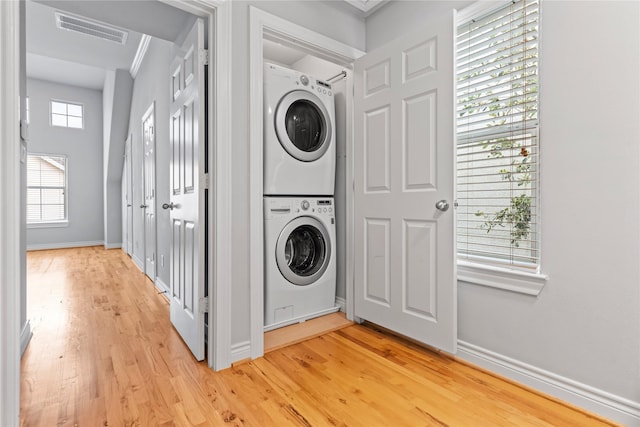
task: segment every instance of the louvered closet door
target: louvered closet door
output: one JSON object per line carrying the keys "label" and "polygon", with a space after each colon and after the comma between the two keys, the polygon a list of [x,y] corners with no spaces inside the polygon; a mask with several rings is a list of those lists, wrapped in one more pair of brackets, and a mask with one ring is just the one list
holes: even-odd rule
{"label": "louvered closet door", "polygon": [[454,93],[454,62],[453,58],[454,20],[452,14],[436,22],[426,22],[420,32],[403,37],[367,54],[356,62],[355,103],[355,312],[357,316],[409,337],[452,353],[456,350],[456,300],[454,242],[454,211],[440,204],[441,210],[436,207],[439,201],[453,205],[454,163],[453,107]]}
{"label": "louvered closet door", "polygon": [[204,360],[204,340],[205,336],[203,299],[205,286],[204,273],[204,220],[204,189],[201,185],[201,177],[204,173],[205,120],[204,109],[205,98],[204,91],[205,67],[200,54],[204,44],[204,29],[202,20],[198,20],[189,34],[172,65],[170,80],[172,101],[170,113],[170,126],[171,160],[170,165],[172,246],[171,251],[171,283],[170,314],[172,323],[192,352],[197,360]]}

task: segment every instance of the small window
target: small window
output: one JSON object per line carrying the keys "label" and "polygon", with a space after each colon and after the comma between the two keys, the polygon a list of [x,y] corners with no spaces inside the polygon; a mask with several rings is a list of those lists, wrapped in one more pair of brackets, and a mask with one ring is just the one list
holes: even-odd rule
{"label": "small window", "polygon": [[43,154],[28,154],[27,159],[27,224],[66,222],[67,218],[67,200],[66,196],[67,178],[67,157],[63,155]]}
{"label": "small window", "polygon": [[78,104],[51,100],[51,126],[65,127],[79,129],[83,129],[83,104]]}

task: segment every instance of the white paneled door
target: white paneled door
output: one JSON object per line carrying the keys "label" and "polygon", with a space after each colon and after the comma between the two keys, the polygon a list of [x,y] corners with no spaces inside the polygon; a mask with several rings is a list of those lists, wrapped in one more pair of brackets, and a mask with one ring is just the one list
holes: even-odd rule
{"label": "white paneled door", "polygon": [[153,103],[145,113],[142,120],[143,156],[144,154],[143,165],[144,204],[140,207],[144,209],[145,245],[145,273],[151,280],[155,281],[156,277],[156,195],[155,172],[155,106]]}
{"label": "white paneled door", "polygon": [[129,256],[133,256],[133,198],[132,157],[132,136],[130,135],[125,142],[125,149],[124,176],[126,176],[125,187],[124,191],[126,204],[125,209],[126,214],[125,217],[125,237],[126,235],[125,244],[126,252]]}
{"label": "white paneled door", "polygon": [[449,16],[439,22],[425,22],[421,31],[398,39],[358,59],[355,65],[355,141],[354,152],[355,196],[355,315],[416,340],[452,353],[457,350],[454,224],[453,200],[454,182],[454,125],[454,72],[453,65],[454,17]]}
{"label": "white paneled door", "polygon": [[204,250],[205,239],[204,226],[205,216],[204,177],[205,143],[205,77],[206,55],[204,49],[204,26],[202,20],[197,20],[171,65],[170,84],[171,93],[170,126],[171,159],[170,164],[170,203],[162,206],[170,211],[172,238],[171,258],[170,311],[171,321],[198,361],[204,359],[205,325],[205,273]]}

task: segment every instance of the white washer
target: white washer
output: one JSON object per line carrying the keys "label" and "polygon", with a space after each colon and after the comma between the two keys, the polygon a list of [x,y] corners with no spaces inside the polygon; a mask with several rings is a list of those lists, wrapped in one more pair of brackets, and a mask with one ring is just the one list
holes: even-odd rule
{"label": "white washer", "polygon": [[335,183],[336,152],[335,133],[335,104],[332,90],[329,84],[308,75],[266,62],[264,72],[264,195],[333,195]]}
{"label": "white washer", "polygon": [[265,262],[264,325],[266,331],[336,311],[340,308],[335,305],[336,279],[335,228],[335,208],[333,198],[296,197],[264,197]]}

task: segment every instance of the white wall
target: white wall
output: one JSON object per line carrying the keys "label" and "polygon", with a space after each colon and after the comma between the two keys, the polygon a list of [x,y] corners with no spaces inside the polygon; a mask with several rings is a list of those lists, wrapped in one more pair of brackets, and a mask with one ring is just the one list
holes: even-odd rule
{"label": "white wall", "polygon": [[103,175],[104,197],[104,243],[106,248],[117,248],[121,246],[122,217],[121,212],[121,175],[123,164],[123,156],[128,127],[133,83],[131,76],[126,69],[107,70],[103,92],[104,131],[103,135]]}
{"label": "white wall", "polygon": [[386,4],[373,14],[366,19],[366,50],[370,51],[412,30],[420,28],[429,17],[443,15],[441,14],[449,12],[454,8],[460,10],[464,7],[474,2],[473,0],[437,0],[419,1],[397,0]]}
{"label": "white wall", "polygon": [[[28,228],[27,233],[27,246],[31,248],[46,247],[61,247],[86,243],[102,244],[104,240],[103,225],[103,197],[102,174],[103,150],[102,142],[103,130],[102,95],[101,91],[64,85],[28,78],[27,85],[30,107],[30,120],[28,148],[30,152],[67,155],[68,161],[67,173],[68,187],[68,226],[53,228]],[[51,99],[82,103],[84,107],[84,129],[73,129],[49,126],[49,103]]]}
{"label": "white wall", "polygon": [[346,11],[347,4],[342,2],[324,2],[316,1],[294,2],[264,1],[233,1],[232,6],[232,95],[231,115],[232,119],[232,203],[233,221],[231,233],[233,237],[232,247],[231,328],[231,346],[248,342],[250,337],[249,280],[249,225],[249,124],[249,89],[250,85],[248,73],[249,65],[249,5],[253,6],[359,49],[363,49],[365,43],[364,22]]}
{"label": "white wall", "polygon": [[144,210],[138,207],[143,203],[143,162],[142,117],[155,100],[156,152],[156,214],[157,242],[156,263],[158,280],[162,282],[159,286],[168,286],[170,282],[170,248],[171,240],[169,211],[160,208],[161,204],[170,202],[169,163],[171,153],[169,143],[169,69],[173,56],[173,43],[158,39],[152,38],[145,56],[134,81],[129,122],[129,132],[132,136],[133,192],[133,258],[139,263],[144,261]]}
{"label": "white wall", "polygon": [[[459,282],[458,320],[459,339],[557,376],[561,383],[591,387],[599,398],[610,393],[614,401],[628,400],[627,409],[635,406],[636,417],[640,414],[640,232],[639,224],[640,188],[640,2],[543,1],[541,5],[540,94],[541,150],[542,268],[551,278],[537,298]],[[404,2],[387,6],[367,22],[367,48],[374,48],[427,19],[431,5],[435,16],[442,12],[442,2],[424,3]],[[640,425],[640,418],[634,418],[635,425]]]}

